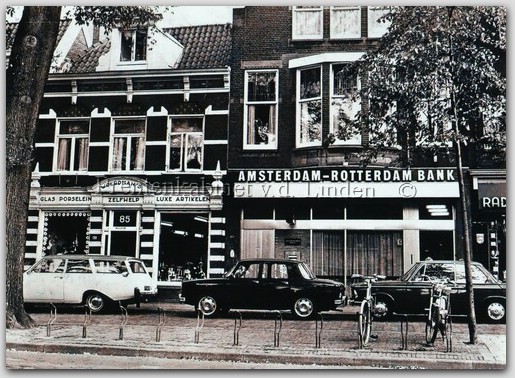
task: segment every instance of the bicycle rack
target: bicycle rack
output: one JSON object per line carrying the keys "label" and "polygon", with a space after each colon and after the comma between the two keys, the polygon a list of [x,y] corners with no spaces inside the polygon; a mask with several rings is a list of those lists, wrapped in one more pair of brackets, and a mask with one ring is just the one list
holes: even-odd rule
{"label": "bicycle rack", "polygon": [[[279,315],[277,316],[279,317],[275,318],[274,337],[274,347],[279,347],[280,336],[280,332],[282,327],[282,322],[283,320],[281,312],[278,310],[273,311],[275,312]],[[278,325],[278,319],[279,321],[279,328]]]}
{"label": "bicycle rack", "polygon": [[156,342],[160,342],[161,338],[161,329],[164,324],[165,320],[165,315],[164,310],[160,307],[158,307],[159,319],[158,324],[156,328]]}
{"label": "bicycle rack", "polygon": [[85,308],[85,317],[83,325],[82,338],[86,338],[87,336],[87,327],[90,323],[91,321],[91,310],[88,306],[84,306]]}
{"label": "bicycle rack", "polygon": [[[322,314],[319,313],[320,320],[316,319],[315,322],[315,348],[320,348],[321,346],[321,335],[323,327],[323,318]],[[320,323],[320,327],[319,325]]]}
{"label": "bicycle rack", "polygon": [[358,349],[362,349],[364,347],[363,342],[363,340],[360,328],[360,312],[356,312],[357,318],[357,325],[358,343]]}
{"label": "bicycle rack", "polygon": [[[236,316],[234,320],[234,324],[233,341],[233,346],[235,346],[239,345],[239,332],[241,328],[242,322],[242,316],[240,312],[236,310],[232,310],[234,313],[235,311]],[[238,321],[239,319],[239,323]]]}
{"label": "bicycle rack", "polygon": [[197,312],[197,325],[195,331],[195,338],[194,342],[197,343],[199,343],[200,330],[201,330],[204,324],[204,313],[198,309]]}
{"label": "bicycle rack", "polygon": [[54,304],[50,303],[51,308],[50,311],[50,318],[48,322],[47,323],[47,337],[50,337],[51,333],[51,328],[54,322],[56,321],[57,317],[57,310]]}
{"label": "bicycle rack", "polygon": [[119,340],[123,340],[124,334],[124,327],[128,321],[128,316],[127,309],[120,304],[122,303],[119,303],[119,305],[121,312],[121,323],[119,327]]}
{"label": "bicycle rack", "polygon": [[401,342],[401,349],[403,350],[407,350],[408,348],[408,327],[409,325],[408,320],[408,316],[405,314],[401,314],[403,315],[399,315],[400,319]]}

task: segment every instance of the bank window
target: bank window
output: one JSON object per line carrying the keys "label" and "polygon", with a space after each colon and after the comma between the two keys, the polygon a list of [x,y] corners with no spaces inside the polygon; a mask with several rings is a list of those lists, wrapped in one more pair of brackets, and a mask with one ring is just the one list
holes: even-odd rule
{"label": "bank window", "polygon": [[379,21],[382,16],[389,12],[389,7],[385,6],[368,6],[368,38],[381,38],[388,30],[389,25],[390,26],[391,22],[383,20],[383,22]]}
{"label": "bank window", "polygon": [[57,163],[56,167],[57,171],[72,171],[74,172],[87,170],[89,149],[89,120],[60,120],[59,123],[58,144],[57,155]]}
{"label": "bank window", "polygon": [[139,171],[144,169],[145,139],[145,119],[119,119],[115,120],[112,153],[112,171]]}
{"label": "bank window", "polygon": [[306,146],[317,146],[321,145],[322,137],[322,118],[321,77],[322,71],[321,67],[313,67],[315,68],[304,69],[297,71],[297,97],[298,101],[297,106],[297,146],[301,147]]}
{"label": "bank window", "polygon": [[203,167],[203,148],[204,142],[203,125],[204,121],[203,117],[171,117],[171,130],[169,140],[169,170],[178,171],[201,171]]}
{"label": "bank window", "polygon": [[344,39],[361,38],[361,6],[348,7],[342,6],[331,6],[330,31],[330,35],[332,39]]}
{"label": "bank window", "polygon": [[277,148],[277,121],[278,73],[275,69],[274,71],[247,71],[245,75],[245,97],[244,140],[244,147],[247,149],[259,148],[260,149],[273,149]]}
{"label": "bank window", "polygon": [[323,39],[323,6],[297,6],[293,7],[292,34],[293,39]]}
{"label": "bank window", "polygon": [[357,75],[348,70],[349,65],[346,63],[342,64],[333,64],[331,72],[332,79],[330,115],[330,131],[336,138],[335,144],[361,144],[361,135],[359,131],[353,124],[357,117],[358,112],[361,110],[361,102],[358,93],[358,86],[359,84]]}
{"label": "bank window", "polygon": [[147,40],[147,29],[131,29],[129,30],[125,30],[120,33],[121,37],[120,42],[120,62],[142,61],[146,60]]}

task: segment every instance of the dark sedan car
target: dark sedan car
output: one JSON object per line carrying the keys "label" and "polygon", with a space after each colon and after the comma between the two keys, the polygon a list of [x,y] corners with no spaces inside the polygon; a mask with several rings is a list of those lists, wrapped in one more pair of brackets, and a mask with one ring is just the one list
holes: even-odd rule
{"label": "dark sedan car", "polygon": [[222,278],[193,280],[183,282],[181,297],[185,303],[196,306],[204,315],[209,316],[221,311],[227,311],[231,309],[256,309],[279,310],[291,310],[296,317],[302,319],[310,318],[320,311],[334,310],[345,301],[343,283],[325,279],[318,279],[304,262],[292,260],[268,259],[249,259],[240,261]]}
{"label": "dark sedan car", "polygon": [[[396,280],[378,280],[372,283],[372,292],[376,298],[376,304],[373,315],[377,318],[387,318],[391,313],[406,314],[425,314],[429,304],[429,298],[431,287],[431,281],[448,280],[451,287],[451,310],[453,315],[466,315],[468,303],[465,287],[465,269],[463,261],[426,260],[415,263],[403,276]],[[475,310],[478,319],[493,322],[506,322],[506,284],[499,281],[479,263],[473,261],[472,268]],[[352,293],[351,300],[354,303],[360,302],[365,294],[366,286],[363,282],[351,284]]]}

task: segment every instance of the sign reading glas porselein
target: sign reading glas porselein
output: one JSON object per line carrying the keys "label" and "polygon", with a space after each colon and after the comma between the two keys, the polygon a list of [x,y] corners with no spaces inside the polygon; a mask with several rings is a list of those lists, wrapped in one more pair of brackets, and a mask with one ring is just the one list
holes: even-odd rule
{"label": "sign reading glas porselein", "polygon": [[262,170],[241,170],[233,173],[234,186],[233,192],[234,198],[454,198],[459,197],[459,189],[457,181],[457,171],[453,168],[387,169],[322,169]]}

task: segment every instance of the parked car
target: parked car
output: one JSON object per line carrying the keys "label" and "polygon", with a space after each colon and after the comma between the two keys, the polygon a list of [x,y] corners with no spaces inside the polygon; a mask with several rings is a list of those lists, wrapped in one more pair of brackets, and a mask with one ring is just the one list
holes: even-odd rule
{"label": "parked car", "polygon": [[233,309],[291,310],[295,317],[302,319],[312,318],[318,312],[335,309],[344,303],[345,299],[343,283],[325,279],[318,279],[304,262],[293,260],[269,259],[246,259],[239,262],[230,269],[222,278],[202,279],[183,282],[182,287],[181,299],[187,304],[195,306],[206,316],[210,316],[222,311]]}
{"label": "parked car", "polygon": [[[463,261],[426,260],[415,263],[403,276],[396,280],[378,280],[372,283],[372,293],[377,297],[374,312],[375,318],[386,318],[393,313],[404,314],[425,314],[429,304],[429,298],[431,287],[431,281],[448,281],[452,288],[451,295],[451,310],[453,315],[466,315],[468,306],[465,287],[465,267]],[[472,262],[472,274],[474,294],[475,311],[478,319],[493,322],[506,322],[506,284],[501,282],[479,263]],[[360,303],[365,294],[366,286],[363,282],[351,283],[351,303]]]}
{"label": "parked car", "polygon": [[51,255],[43,257],[25,272],[23,276],[23,291],[25,303],[80,304],[87,305],[92,312],[100,311],[119,301],[124,304],[138,303],[146,297],[157,293],[157,289],[142,260],[125,256],[83,255],[64,255]]}

